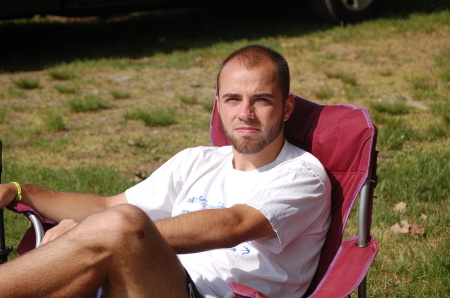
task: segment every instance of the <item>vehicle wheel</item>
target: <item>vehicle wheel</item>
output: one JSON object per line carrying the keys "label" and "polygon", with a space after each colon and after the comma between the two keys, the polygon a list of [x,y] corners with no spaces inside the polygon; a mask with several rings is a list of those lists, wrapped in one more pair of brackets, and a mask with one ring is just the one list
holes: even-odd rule
{"label": "vehicle wheel", "polygon": [[309,4],[316,15],[322,20],[330,22],[339,22],[352,23],[368,19],[374,17],[379,12],[382,0],[308,0]]}

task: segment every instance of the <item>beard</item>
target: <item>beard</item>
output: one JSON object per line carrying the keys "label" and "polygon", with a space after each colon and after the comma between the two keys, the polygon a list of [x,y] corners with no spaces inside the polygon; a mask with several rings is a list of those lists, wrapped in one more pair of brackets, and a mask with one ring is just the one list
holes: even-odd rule
{"label": "beard", "polygon": [[232,136],[230,132],[222,122],[222,126],[226,137],[236,151],[241,154],[255,154],[260,152],[275,140],[280,134],[282,130],[284,122],[282,116],[279,121],[260,137],[256,139],[250,136],[244,136],[239,138]]}

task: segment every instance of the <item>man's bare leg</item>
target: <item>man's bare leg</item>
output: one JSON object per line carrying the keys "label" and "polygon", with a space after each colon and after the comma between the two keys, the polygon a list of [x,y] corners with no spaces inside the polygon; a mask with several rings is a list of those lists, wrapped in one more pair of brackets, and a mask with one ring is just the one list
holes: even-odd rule
{"label": "man's bare leg", "polygon": [[187,297],[185,272],[175,253],[162,237],[147,215],[136,207],[129,205],[120,205],[89,217],[69,232],[35,250],[28,253],[21,257],[0,266],[0,287],[2,297],[30,297],[40,295],[47,297],[81,297],[90,295],[102,285],[105,297]]}

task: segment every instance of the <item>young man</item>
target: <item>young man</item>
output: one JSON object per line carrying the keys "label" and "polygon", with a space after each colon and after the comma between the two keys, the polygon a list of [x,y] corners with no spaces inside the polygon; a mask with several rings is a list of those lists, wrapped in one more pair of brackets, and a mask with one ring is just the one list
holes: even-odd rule
{"label": "young man", "polygon": [[[55,192],[21,184],[22,202],[60,224],[47,232],[40,247],[0,267],[0,289],[4,296],[88,296],[102,286],[104,297],[208,297],[223,297],[228,291],[226,282],[235,281],[254,288],[271,297],[300,297],[306,290],[313,276],[330,221],[330,184],[323,166],[312,156],[284,140],[284,121],[288,120],[294,108],[294,99],[289,94],[289,72],[286,60],[278,53],[268,48],[252,45],[236,51],[225,60],[218,74],[216,100],[224,131],[232,146],[191,148],[181,151],[144,181],[116,196],[107,197],[85,194]],[[17,196],[18,186],[13,184],[0,185],[0,208],[7,205]]]}

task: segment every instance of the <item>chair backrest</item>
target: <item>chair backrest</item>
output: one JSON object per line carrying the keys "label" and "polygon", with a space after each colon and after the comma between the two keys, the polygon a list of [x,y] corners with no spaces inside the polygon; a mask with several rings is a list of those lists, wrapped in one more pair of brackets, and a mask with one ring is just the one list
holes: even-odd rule
{"label": "chair backrest", "polygon": [[[369,174],[369,170],[372,164],[376,140],[376,128],[371,119],[367,109],[349,105],[332,105],[324,106],[316,104],[295,95],[295,108],[290,118],[285,124],[285,136],[289,142],[311,153],[320,160],[327,171],[332,185],[332,220],[322,252],[319,264],[316,273],[308,291],[309,294],[318,284],[324,275],[335,255],[342,241],[345,226],[352,207]],[[216,146],[230,145],[224,134],[215,103],[210,126],[210,133],[211,145]]]}

